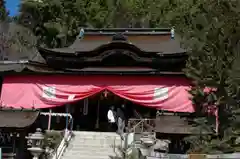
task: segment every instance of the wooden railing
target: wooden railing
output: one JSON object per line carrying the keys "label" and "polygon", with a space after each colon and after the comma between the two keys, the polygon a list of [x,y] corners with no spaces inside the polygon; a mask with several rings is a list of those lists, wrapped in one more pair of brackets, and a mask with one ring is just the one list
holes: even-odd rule
{"label": "wooden railing", "polygon": [[127,127],[127,132],[131,133],[132,132],[136,133],[149,132],[154,132],[155,130],[155,119],[129,119]]}
{"label": "wooden railing", "polygon": [[43,116],[47,116],[49,117],[48,126],[48,130],[51,130],[51,118],[54,117],[64,117],[66,120],[66,130],[72,131],[73,127],[73,118],[71,114],[69,113],[54,113],[51,111],[49,112],[42,112],[39,114]]}

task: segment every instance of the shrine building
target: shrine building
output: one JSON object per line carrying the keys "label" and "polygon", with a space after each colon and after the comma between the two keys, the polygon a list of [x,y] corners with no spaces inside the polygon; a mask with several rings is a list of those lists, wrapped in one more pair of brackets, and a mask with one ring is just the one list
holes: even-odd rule
{"label": "shrine building", "polygon": [[[1,79],[1,102],[2,112],[4,113],[6,109],[12,110],[12,114],[15,114],[14,110],[21,111],[35,112],[56,113],[70,113],[74,121],[70,124],[69,119],[58,117],[52,117],[50,122],[48,116],[40,117],[42,129],[51,129],[62,130],[66,128],[81,131],[99,131],[104,132],[109,131],[108,128],[107,112],[111,106],[118,107],[125,105],[128,124],[127,131],[133,131],[134,121],[145,119],[156,119],[154,122],[149,124],[145,131],[155,131],[164,134],[189,134],[189,125],[188,127],[184,118],[195,111],[193,106],[188,91],[191,86],[191,81],[186,78],[182,70],[185,66],[188,57],[186,51],[180,47],[180,43],[171,33],[171,29],[139,29],[135,28],[129,29],[90,29],[86,28],[82,37],[77,36],[73,44],[67,47],[50,49],[51,48],[38,47],[36,53],[32,53],[27,57],[10,58],[5,59],[0,63]],[[17,121],[19,117],[13,115],[12,119]]]}

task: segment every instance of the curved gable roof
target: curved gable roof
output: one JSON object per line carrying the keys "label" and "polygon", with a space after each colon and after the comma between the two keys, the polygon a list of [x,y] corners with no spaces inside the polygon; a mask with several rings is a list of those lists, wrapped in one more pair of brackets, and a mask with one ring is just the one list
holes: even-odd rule
{"label": "curved gable roof", "polygon": [[111,42],[107,41],[82,41],[78,39],[70,46],[65,48],[60,48],[50,49],[40,48],[43,52],[43,50],[51,52],[60,53],[71,53],[69,54],[82,53],[101,51],[99,52],[103,51],[102,50],[111,48],[116,49],[119,47],[121,49],[132,49],[139,52],[151,53],[172,54],[182,53],[186,52],[185,50],[181,48],[180,44],[181,43],[176,40],[171,40],[159,42],[157,41],[148,41],[144,40],[140,41],[132,42],[119,41],[115,42],[116,41]]}

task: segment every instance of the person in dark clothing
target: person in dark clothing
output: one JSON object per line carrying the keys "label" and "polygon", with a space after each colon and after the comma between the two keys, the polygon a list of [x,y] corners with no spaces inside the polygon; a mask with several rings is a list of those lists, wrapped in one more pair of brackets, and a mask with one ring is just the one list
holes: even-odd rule
{"label": "person in dark clothing", "polygon": [[117,114],[116,112],[117,118],[117,124],[118,128],[117,133],[122,137],[120,138],[124,139],[123,134],[124,136],[125,122],[125,116],[124,111],[125,107],[123,104],[121,107],[117,108]]}

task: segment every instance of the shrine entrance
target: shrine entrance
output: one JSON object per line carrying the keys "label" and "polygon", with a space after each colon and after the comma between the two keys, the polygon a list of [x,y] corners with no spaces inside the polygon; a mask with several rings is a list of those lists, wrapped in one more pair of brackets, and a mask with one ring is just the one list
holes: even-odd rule
{"label": "shrine entrance", "polygon": [[[83,131],[96,131],[107,132],[116,131],[116,128],[110,126],[107,116],[108,111],[112,106],[116,109],[127,102],[115,95],[110,92],[105,91],[103,92],[85,99],[72,104],[68,107],[74,120],[73,128],[74,130]],[[128,111],[131,112],[131,108],[128,107]],[[127,117],[128,113],[124,112],[127,119]]]}
{"label": "shrine entrance", "polygon": [[[79,101],[74,104],[70,105],[71,115],[72,115],[74,120],[74,124],[73,128],[74,130],[83,131],[90,131],[111,132],[115,132],[117,131],[117,127],[116,123],[112,125],[108,122],[107,114],[109,109],[113,107],[115,111],[120,107],[121,107],[121,108],[124,114],[126,121],[125,123],[126,127],[130,124],[127,123],[133,119],[138,119],[140,120],[146,118],[155,118],[156,110],[148,107],[141,106],[132,102],[119,97],[110,92],[106,91],[105,91],[90,97],[86,99]],[[124,109],[121,106],[124,105]]]}
{"label": "shrine entrance", "polygon": [[[151,118],[155,118],[156,110],[151,108],[145,107],[119,97],[112,93],[107,91],[104,91],[98,94],[97,94],[76,102],[60,107],[56,107],[50,110],[52,113],[68,113],[72,115],[73,121],[72,129],[78,131],[88,131],[111,132],[117,132],[117,127],[116,123],[111,125],[108,120],[107,114],[109,109],[113,107],[115,111],[124,104],[124,108],[121,108],[124,114],[126,120],[125,124],[126,128],[129,124],[128,121],[137,120],[141,121],[142,119]],[[67,124],[69,130],[70,128],[70,120],[66,121],[66,119],[59,116],[56,116],[51,119],[51,124],[50,129],[59,130],[65,130]],[[45,116],[41,117],[46,119],[43,123],[47,123],[49,117]],[[130,124],[130,127],[135,127],[136,122],[135,124]],[[47,125],[43,124],[46,126],[42,129],[47,129]],[[68,124],[65,123],[69,122]]]}

